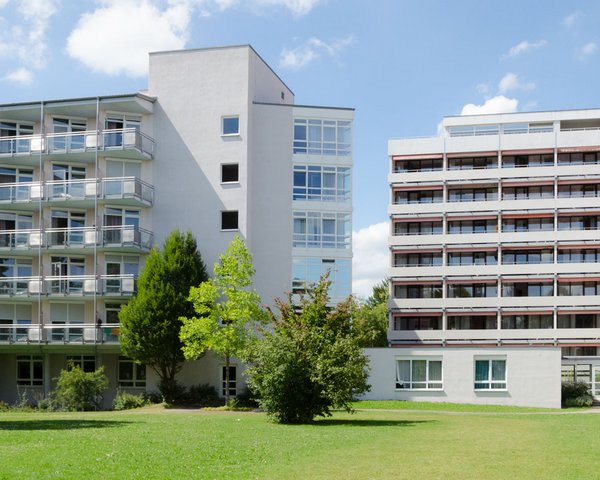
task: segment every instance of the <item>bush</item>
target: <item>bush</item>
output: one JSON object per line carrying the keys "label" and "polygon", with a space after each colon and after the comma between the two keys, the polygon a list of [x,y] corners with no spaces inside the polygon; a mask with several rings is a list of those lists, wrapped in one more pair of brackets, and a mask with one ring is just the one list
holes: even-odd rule
{"label": "bush", "polygon": [[60,408],[58,404],[57,406],[56,396],[54,392],[50,392],[46,395],[41,394],[37,398],[37,409],[44,411],[54,411]]}
{"label": "bush", "polygon": [[260,407],[259,406],[259,401],[254,393],[250,388],[246,388],[238,394],[236,398],[238,407],[256,408]]}
{"label": "bush", "polygon": [[162,397],[162,402],[168,405],[181,405],[187,403],[187,394],[186,387],[175,380],[171,381],[161,381],[158,387]]}
{"label": "bush", "polygon": [[56,399],[62,410],[74,411],[95,410],[101,408],[102,398],[102,394],[108,387],[108,379],[104,373],[104,366],[92,373],[85,373],[79,366],[75,366],[69,370],[62,370],[57,380]]}
{"label": "bush", "polygon": [[593,398],[589,390],[588,385],[582,382],[563,382],[561,390],[561,402],[563,407],[588,407],[592,406]]}
{"label": "bush", "polygon": [[116,396],[113,402],[113,409],[118,411],[131,409],[140,408],[146,405],[146,401],[143,395],[135,395],[127,392],[119,391]]}
{"label": "bush", "polygon": [[0,402],[0,412],[4,412],[12,410],[11,409],[10,405],[8,403],[1,401]]}
{"label": "bush", "polygon": [[215,388],[215,387],[207,383],[202,384],[191,386],[189,388],[187,396],[187,402],[194,405],[209,406],[219,405],[221,401]]}

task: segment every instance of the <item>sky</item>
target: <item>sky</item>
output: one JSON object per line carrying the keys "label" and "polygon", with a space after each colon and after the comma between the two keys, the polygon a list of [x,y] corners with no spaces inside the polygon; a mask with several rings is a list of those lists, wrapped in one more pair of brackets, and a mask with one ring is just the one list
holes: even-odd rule
{"label": "sky", "polygon": [[598,83],[600,76],[600,1],[506,0],[502,2],[483,0],[125,0],[0,0],[0,103],[127,93],[147,88],[147,52],[226,45],[251,44],[294,92],[297,104],[352,107],[356,109],[353,136],[354,175],[353,180],[353,292],[367,297],[374,283],[384,279],[389,264],[387,210],[389,200],[387,139],[435,135],[444,115],[600,107]]}

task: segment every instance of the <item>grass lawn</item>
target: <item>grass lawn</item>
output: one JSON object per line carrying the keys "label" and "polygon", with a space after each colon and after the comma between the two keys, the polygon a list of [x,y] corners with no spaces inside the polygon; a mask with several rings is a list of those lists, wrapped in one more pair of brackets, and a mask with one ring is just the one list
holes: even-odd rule
{"label": "grass lawn", "polygon": [[286,426],[270,423],[264,414],[234,412],[178,413],[152,408],[126,412],[73,413],[0,413],[0,479],[7,479],[247,479],[374,479],[378,478],[435,479],[600,479],[600,414],[460,415],[440,412],[424,413],[368,410],[352,415],[341,412],[311,425]]}

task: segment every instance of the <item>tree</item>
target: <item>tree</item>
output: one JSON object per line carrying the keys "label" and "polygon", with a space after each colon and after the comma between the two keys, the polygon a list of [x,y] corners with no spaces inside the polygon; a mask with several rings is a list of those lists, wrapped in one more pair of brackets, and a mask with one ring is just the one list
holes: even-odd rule
{"label": "tree", "polygon": [[265,320],[265,313],[260,307],[260,296],[250,288],[255,271],[252,264],[252,256],[242,239],[236,235],[230,243],[226,251],[214,266],[214,276],[196,287],[190,289],[189,299],[192,303],[197,316],[182,317],[183,324],[180,334],[180,338],[183,344],[183,353],[186,359],[197,359],[209,349],[224,358],[225,363],[225,399],[229,403],[229,376],[232,357],[244,357],[248,347],[255,339],[257,324]]}
{"label": "tree", "polygon": [[353,321],[353,326],[360,345],[364,348],[373,347],[388,347],[388,342],[387,335],[389,319],[388,314],[389,280],[385,279],[374,286],[371,296],[365,301],[356,303]]}
{"label": "tree", "polygon": [[120,342],[123,353],[136,361],[150,366],[160,378],[159,390],[166,402],[172,402],[177,390],[176,375],[181,369],[184,359],[179,338],[182,316],[189,316],[193,314],[193,306],[188,298],[190,287],[199,284],[207,279],[205,266],[197,249],[197,244],[191,232],[184,234],[175,229],[166,239],[162,251],[156,248],[151,251],[138,281],[137,294],[120,310],[119,317],[121,323]]}
{"label": "tree", "polygon": [[257,344],[252,360],[254,364],[248,371],[250,385],[258,396],[261,405],[273,419],[281,423],[308,423],[316,416],[330,416],[330,408],[343,408],[350,412],[353,396],[368,391],[368,361],[353,332],[352,323],[353,304],[351,297],[331,309],[328,305],[329,300],[328,291],[330,283],[325,277],[309,291],[309,298],[303,297],[299,306],[292,305],[291,296],[286,301],[276,300],[279,314],[269,311],[273,325],[273,332],[264,332],[264,338]]}

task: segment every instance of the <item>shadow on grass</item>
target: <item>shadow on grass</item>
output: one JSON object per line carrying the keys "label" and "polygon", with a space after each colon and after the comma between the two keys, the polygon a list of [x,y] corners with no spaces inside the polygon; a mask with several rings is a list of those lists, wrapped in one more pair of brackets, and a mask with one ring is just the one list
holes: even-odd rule
{"label": "shadow on grass", "polygon": [[69,430],[93,428],[109,428],[122,427],[132,423],[128,421],[87,420],[65,420],[61,419],[43,420],[2,421],[0,418],[0,431],[4,430],[23,431],[54,430]]}
{"label": "shadow on grass", "polygon": [[388,420],[366,419],[321,419],[323,420],[318,420],[311,424],[317,426],[332,426],[341,425],[365,427],[378,427],[382,426],[401,427],[409,427],[427,423],[434,423],[436,420]]}

